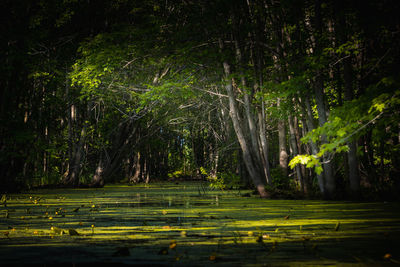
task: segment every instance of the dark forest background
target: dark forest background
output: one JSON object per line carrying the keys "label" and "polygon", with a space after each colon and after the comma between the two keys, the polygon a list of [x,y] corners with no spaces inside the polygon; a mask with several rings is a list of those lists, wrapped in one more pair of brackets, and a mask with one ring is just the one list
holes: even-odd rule
{"label": "dark forest background", "polygon": [[397,199],[400,191],[400,90],[399,85],[400,49],[400,2],[396,1],[270,0],[238,1],[198,1],[58,0],[16,1],[2,0],[1,4],[0,115],[0,191],[7,192],[47,185],[82,186],[102,186],[106,183],[127,182],[134,183],[161,180],[207,179],[213,187],[222,189],[252,187],[263,197],[273,197],[282,193],[286,197],[362,198],[367,199]]}

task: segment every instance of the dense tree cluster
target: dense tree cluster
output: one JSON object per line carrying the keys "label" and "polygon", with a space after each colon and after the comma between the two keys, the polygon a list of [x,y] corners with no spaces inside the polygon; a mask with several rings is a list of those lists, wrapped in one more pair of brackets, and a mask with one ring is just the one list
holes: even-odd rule
{"label": "dense tree cluster", "polygon": [[148,182],[152,179],[207,178],[217,187],[253,186],[262,197],[268,197],[279,189],[311,196],[318,195],[326,198],[388,196],[395,196],[400,191],[400,92],[399,88],[400,46],[400,4],[396,1],[340,1],[326,0],[304,1],[271,0],[165,1],[131,1],[127,0],[89,1],[32,1],[2,1],[1,48],[0,172],[2,192],[24,187],[52,184],[101,186],[106,182]]}

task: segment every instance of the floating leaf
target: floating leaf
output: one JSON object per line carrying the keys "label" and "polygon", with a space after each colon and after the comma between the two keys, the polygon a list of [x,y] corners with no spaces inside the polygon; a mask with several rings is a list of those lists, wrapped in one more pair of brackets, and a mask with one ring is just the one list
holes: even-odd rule
{"label": "floating leaf", "polygon": [[79,236],[80,234],[74,229],[69,229],[68,231],[70,236]]}
{"label": "floating leaf", "polygon": [[392,258],[392,255],[390,253],[386,253],[383,258],[386,260],[388,260]]}
{"label": "floating leaf", "polygon": [[52,228],[51,226],[51,230],[55,233],[61,235],[65,234],[65,231],[64,233],[63,229],[56,227],[53,226]]}
{"label": "floating leaf", "polygon": [[167,255],[168,253],[168,249],[167,248],[164,248],[160,249],[161,250],[157,253],[160,255]]}
{"label": "floating leaf", "polygon": [[337,231],[338,231],[340,226],[340,222],[338,222],[335,227],[334,230]]}
{"label": "floating leaf", "polygon": [[263,234],[262,237],[264,239],[270,239],[270,236],[267,234]]}
{"label": "floating leaf", "polygon": [[209,258],[209,260],[214,261],[216,260],[216,254],[214,253],[212,253]]}
{"label": "floating leaf", "polygon": [[174,240],[173,239],[170,243],[169,248],[171,249],[175,249],[177,245],[177,242]]}

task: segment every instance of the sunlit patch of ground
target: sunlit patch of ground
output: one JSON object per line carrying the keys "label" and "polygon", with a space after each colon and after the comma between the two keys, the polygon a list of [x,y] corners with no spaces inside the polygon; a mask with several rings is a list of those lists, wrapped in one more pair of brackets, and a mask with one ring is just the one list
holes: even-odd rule
{"label": "sunlit patch of ground", "polygon": [[42,190],[6,196],[0,206],[0,261],[5,264],[12,264],[103,263],[186,265],[201,266],[210,264],[232,266],[307,266],[320,265],[379,266],[400,264],[400,203],[327,202],[312,200],[265,200],[255,197],[240,197],[246,192],[202,190],[198,183],[184,183],[179,185],[163,184],[128,186],[110,186],[100,189],[64,189]]}

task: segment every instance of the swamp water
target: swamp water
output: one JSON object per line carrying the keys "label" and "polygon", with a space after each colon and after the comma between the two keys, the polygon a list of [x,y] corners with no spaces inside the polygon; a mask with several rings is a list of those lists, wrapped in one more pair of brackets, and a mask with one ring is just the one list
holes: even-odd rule
{"label": "swamp water", "polygon": [[249,197],[248,191],[211,191],[204,183],[158,183],[147,185],[123,186],[112,185],[97,189],[62,189],[40,190],[19,194],[4,195],[0,204],[0,264],[24,265],[28,264],[51,265],[58,264],[81,265],[90,263],[103,264],[123,264],[185,266],[302,266],[329,265],[368,266],[400,265],[400,203],[388,203],[328,202],[316,200],[266,200],[253,196]]}

